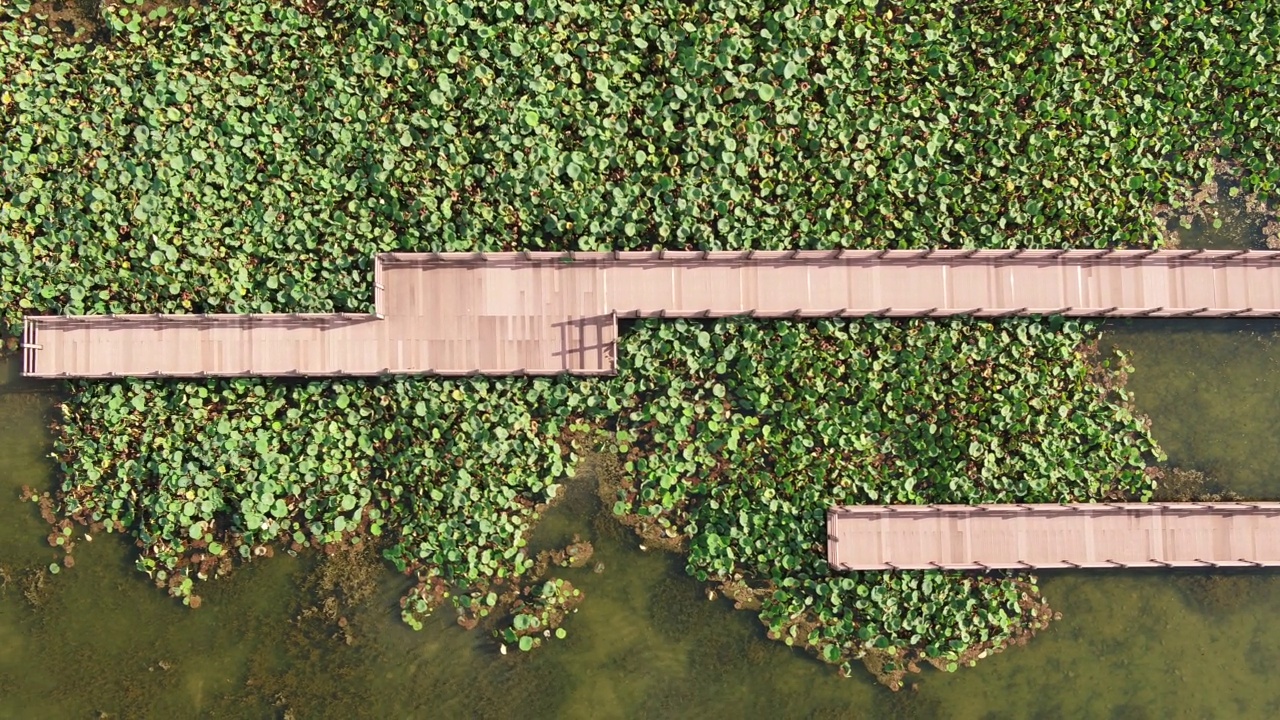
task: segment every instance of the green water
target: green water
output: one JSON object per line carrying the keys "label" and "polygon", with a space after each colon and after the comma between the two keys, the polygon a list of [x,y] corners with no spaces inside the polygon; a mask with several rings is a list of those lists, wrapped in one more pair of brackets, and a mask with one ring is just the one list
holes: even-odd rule
{"label": "green water", "polygon": [[[683,574],[678,557],[638,550],[635,538],[597,510],[586,484],[577,488],[544,522],[535,543],[564,544],[574,532],[593,541],[605,571],[568,570],[564,573],[588,598],[565,624],[569,637],[528,655],[500,655],[484,633],[463,631],[443,611],[418,634],[403,626],[394,607],[405,581],[384,570],[376,597],[350,613],[353,645],[292,621],[311,599],[301,588],[316,559],[281,556],[255,561],[227,579],[202,586],[203,608],[190,611],[166,597],[132,568],[132,549],[120,537],[105,535],[77,543],[76,566],[51,579],[37,607],[24,598],[23,579],[59,557],[45,542],[47,530],[34,506],[16,501],[20,486],[50,487],[47,424],[53,396],[26,392],[11,363],[0,372],[0,563],[12,578],[0,594],[0,718],[143,717],[449,718],[458,717],[661,718],[703,717],[966,718],[1269,718],[1280,716],[1280,686],[1272,677],[1280,661],[1280,573],[1213,574],[1146,571],[1048,574],[1040,587],[1063,618],[1030,642],[952,674],[930,671],[911,677],[912,688],[894,695],[863,676],[840,680],[831,668],[765,638],[759,623]],[[1137,371],[1128,385],[1172,462],[1206,471],[1247,497],[1280,498],[1280,449],[1274,439],[1280,422],[1279,322],[1144,321],[1109,326],[1105,342],[1129,351]]]}
{"label": "green water", "polygon": [[1140,410],[1152,418],[1156,437],[1172,464],[1193,467],[1209,473],[1237,492],[1251,499],[1280,499],[1280,445],[1274,441],[1280,421],[1280,320],[1197,321],[1193,320],[1154,320],[1145,322],[1132,321],[1113,326],[1108,338],[1129,353],[1136,370],[1128,385]]}
{"label": "green water", "polygon": [[299,629],[291,621],[301,608],[299,586],[314,561],[280,556],[254,562],[229,579],[202,586],[203,606],[193,612],[167,598],[131,567],[131,549],[119,537],[102,535],[76,545],[76,566],[52,579],[48,597],[34,609],[17,586],[28,568],[44,567],[58,556],[44,543],[47,532],[34,506],[15,501],[22,484],[45,487],[50,481],[44,425],[53,398],[0,391],[0,561],[13,577],[0,600],[0,718],[114,716],[282,717],[286,708],[296,717],[681,717],[693,712],[804,715],[816,711],[856,718],[885,703],[887,694],[865,679],[840,681],[827,668],[763,636],[761,624],[722,599],[709,602],[701,585],[685,576],[675,556],[640,551],[632,534],[596,512],[595,499],[583,484],[548,517],[535,541],[561,545],[575,533],[592,540],[605,571],[567,570],[563,574],[586,593],[588,599],[565,625],[570,637],[529,655],[500,655],[490,637],[460,629],[443,611],[420,633],[402,625],[393,605],[405,587],[402,579],[387,570],[379,595],[352,616],[353,646]]}
{"label": "green water", "polygon": [[[1174,236],[1175,246],[1183,248],[1227,249],[1254,249],[1261,250],[1267,248],[1266,233],[1264,229],[1270,218],[1261,212],[1251,210],[1243,195],[1231,196],[1230,189],[1234,182],[1224,178],[1219,178],[1217,199],[1208,199],[1197,213],[1185,208],[1176,212],[1165,221],[1165,228]],[[1180,219],[1183,214],[1191,216],[1188,227],[1183,227]]]}
{"label": "green water", "polygon": [[[590,493],[575,492],[543,524],[538,542],[552,545],[578,533],[594,542],[605,572],[564,571],[588,598],[566,625],[570,637],[527,656],[501,656],[483,633],[463,631],[443,612],[419,634],[402,626],[393,607],[404,581],[385,571],[378,596],[352,614],[352,646],[291,623],[307,599],[299,587],[315,561],[279,556],[254,562],[229,579],[204,586],[204,606],[192,612],[167,598],[131,567],[131,548],[117,536],[102,535],[76,546],[77,565],[54,578],[40,607],[31,607],[19,587],[23,573],[55,560],[35,506],[15,501],[21,485],[49,486],[46,424],[53,397],[19,392],[12,383],[0,387],[0,558],[13,577],[0,600],[0,718],[129,717],[285,717],[478,717],[898,717],[1265,718],[1280,715],[1280,688],[1271,675],[1280,659],[1280,574],[1210,575],[1164,572],[1066,573],[1041,577],[1043,591],[1064,618],[1030,642],[951,675],[930,671],[913,677],[914,688],[894,695],[863,677],[840,679],[827,667],[764,637],[759,623],[685,576],[674,556],[643,551],[606,516],[596,518]],[[1130,351],[1137,369],[1130,386],[1174,461],[1213,471],[1226,483],[1249,495],[1280,496],[1267,468],[1273,467],[1277,325],[1156,322],[1114,327],[1107,337]]]}

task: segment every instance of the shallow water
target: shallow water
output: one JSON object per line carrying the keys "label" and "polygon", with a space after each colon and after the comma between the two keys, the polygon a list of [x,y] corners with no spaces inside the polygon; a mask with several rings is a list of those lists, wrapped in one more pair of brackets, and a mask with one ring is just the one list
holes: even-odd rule
{"label": "shallow water", "polygon": [[1186,213],[1191,216],[1187,227],[1182,226],[1180,217],[1171,217],[1164,227],[1173,234],[1177,247],[1184,248],[1227,249],[1267,249],[1265,229],[1268,218],[1257,212],[1250,212],[1244,196],[1230,197],[1229,182],[1223,182],[1219,187],[1219,199],[1205,202],[1201,213]]}
{"label": "shallow water", "polygon": [[[635,540],[605,516],[591,523],[595,502],[587,492],[575,492],[543,523],[537,543],[565,543],[575,532],[593,541],[604,572],[564,571],[588,598],[566,625],[569,637],[530,654],[501,656],[487,635],[458,628],[443,611],[420,634],[403,627],[392,607],[404,581],[387,571],[378,598],[353,615],[354,646],[298,630],[290,621],[301,608],[299,586],[312,562],[282,556],[258,561],[202,589],[205,606],[194,612],[168,599],[131,566],[131,548],[116,535],[76,546],[77,566],[53,578],[44,604],[32,609],[17,586],[24,568],[39,568],[56,559],[34,506],[13,500],[22,484],[49,485],[45,425],[52,397],[14,392],[9,384],[0,395],[0,559],[14,576],[0,603],[0,718],[109,716],[282,717],[287,708],[297,717],[690,717],[708,714],[751,717],[1125,717],[1274,717],[1280,710],[1280,691],[1270,674],[1280,655],[1280,574],[1223,575],[1157,572],[1056,574],[1042,578],[1042,589],[1064,618],[1031,642],[951,675],[930,671],[911,678],[916,688],[892,695],[863,677],[839,679],[829,667],[765,638],[759,622],[720,599],[707,601],[704,588],[684,575],[675,556],[638,551]],[[1277,371],[1269,351],[1277,326],[1158,324],[1113,328],[1108,337],[1129,350],[1138,369],[1131,383],[1140,409],[1153,415],[1155,433],[1175,461],[1211,470],[1242,493],[1280,497],[1280,487],[1268,473],[1275,414],[1267,380]]]}
{"label": "shallow water", "polygon": [[1136,370],[1127,384],[1140,411],[1152,418],[1153,432],[1172,464],[1203,470],[1249,499],[1280,499],[1280,445],[1275,442],[1280,416],[1280,320],[1151,320],[1120,322],[1111,326],[1106,338],[1127,352]]}
{"label": "shallow water", "polygon": [[[15,501],[22,484],[47,487],[50,481],[44,425],[52,397],[0,392],[0,562],[13,575],[0,604],[0,718],[73,717],[105,712],[114,717],[147,716],[264,717],[291,709],[296,717],[681,717],[693,712],[729,712],[750,717],[775,712],[799,716],[820,707],[844,717],[856,717],[884,694],[868,680],[841,681],[819,663],[766,638],[758,621],[722,600],[708,601],[703,587],[685,575],[676,556],[639,550],[634,536],[603,515],[593,524],[597,503],[584,483],[548,516],[534,542],[562,546],[576,533],[594,542],[602,574],[587,568],[561,572],[588,596],[579,613],[566,621],[567,640],[551,642],[531,655],[500,655],[490,636],[460,629],[443,611],[416,634],[401,623],[393,607],[406,581],[386,570],[378,597],[353,615],[354,645],[299,630],[290,622],[300,609],[299,585],[313,562],[282,555],[254,562],[229,578],[202,586],[203,606],[194,612],[167,598],[131,566],[131,548],[118,536],[101,535],[75,547],[76,566],[51,579],[49,597],[33,609],[18,586],[29,570],[45,567],[59,556],[43,540],[47,532],[34,505]],[[785,688],[823,688],[818,699]]]}
{"label": "shallow water", "polygon": [[[23,575],[56,559],[34,505],[15,500],[22,484],[49,488],[47,417],[53,397],[26,393],[9,365],[0,375],[0,562],[14,578],[0,594],[0,718],[169,716],[178,717],[433,717],[681,718],[685,717],[994,718],[1268,718],[1280,716],[1280,687],[1271,676],[1280,659],[1280,574],[1268,571],[1234,575],[1159,571],[1062,573],[1042,576],[1041,588],[1063,618],[1029,643],[952,674],[928,671],[910,679],[913,688],[894,695],[863,676],[840,680],[830,667],[764,638],[762,625],[683,574],[678,557],[638,550],[635,538],[596,511],[592,495],[579,487],[544,521],[534,543],[563,544],[575,533],[593,541],[605,571],[567,570],[563,572],[588,598],[565,624],[569,636],[529,654],[500,655],[488,635],[462,630],[442,611],[417,634],[400,623],[394,605],[405,581],[386,570],[377,598],[352,614],[353,646],[291,623],[307,599],[299,587],[315,561],[281,556],[258,561],[200,589],[205,605],[194,612],[167,598],[132,567],[132,550],[120,537],[104,535],[76,546],[77,565],[52,579],[42,605],[31,607],[20,588]],[[1280,371],[1275,352],[1280,323],[1239,321],[1137,321],[1109,326],[1104,342],[1127,350],[1137,370],[1128,386],[1172,462],[1207,471],[1248,498],[1278,498]]]}

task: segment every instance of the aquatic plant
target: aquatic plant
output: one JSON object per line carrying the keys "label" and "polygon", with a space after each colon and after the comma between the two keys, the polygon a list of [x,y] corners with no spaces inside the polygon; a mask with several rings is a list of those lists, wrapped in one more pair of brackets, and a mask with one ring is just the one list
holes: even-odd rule
{"label": "aquatic plant", "polygon": [[[130,3],[106,3],[105,36],[88,45],[57,42],[30,16],[0,26],[0,326],[15,334],[21,314],[177,311],[367,310],[372,252],[400,249],[921,246],[1093,246],[1158,243],[1159,229],[1148,209],[1208,180],[1220,155],[1239,163],[1244,193],[1275,194],[1280,87],[1270,69],[1280,37],[1280,9],[1274,3],[1126,0],[1102,8],[1083,2],[788,3],[557,0],[476,4],[352,0],[212,1],[161,20],[135,16]],[[1089,327],[1061,322],[641,324],[625,341],[623,374],[610,382],[381,380],[282,384],[253,381],[75,383],[59,424],[60,513],[137,538],[140,568],[194,605],[194,582],[273,548],[336,544],[361,533],[388,540],[388,560],[417,579],[402,603],[410,625],[448,599],[465,606],[492,584],[527,575],[526,532],[574,465],[563,431],[576,418],[606,429],[631,466],[614,511],[646,534],[687,550],[692,575],[733,583],[775,634],[843,665],[867,650],[951,661],[1030,625],[1032,586],[1003,578],[929,574],[831,576],[815,545],[826,503],[1095,499],[1150,490],[1136,468],[1154,451],[1148,435],[1078,354]]]}
{"label": "aquatic plant", "polygon": [[104,19],[110,38],[88,44],[62,44],[33,16],[7,21],[0,37],[0,267],[0,307],[12,335],[23,312],[362,310],[368,307],[372,252],[397,249],[912,246],[1095,246],[1159,242],[1150,206],[1206,179],[1218,154],[1239,161],[1245,192],[1275,191],[1280,87],[1269,68],[1280,37],[1280,9],[1272,2],[1123,0],[1103,8],[1079,0],[1049,5],[1032,0],[779,3],[664,0],[639,5],[603,0],[472,3],[349,0],[260,2],[212,0],[153,23],[121,6]]}
{"label": "aquatic plant", "polygon": [[385,569],[383,560],[370,541],[358,537],[358,542],[328,544],[319,562],[300,585],[299,598],[309,598],[315,602],[299,601],[300,608],[294,620],[300,625],[308,625],[346,644],[354,644],[356,637],[351,625],[351,616],[370,600],[376,593],[381,576]]}
{"label": "aquatic plant", "polygon": [[[245,559],[274,544],[296,549],[342,542],[359,532],[384,539],[386,559],[430,589],[438,580],[462,591],[526,571],[533,563],[522,548],[539,506],[555,498],[561,480],[572,475],[575,455],[559,438],[572,411],[583,406],[591,382],[394,379],[375,383],[353,381],[283,384],[251,381],[79,383],[63,410],[55,445],[64,479],[60,498],[63,514],[112,532],[127,531],[139,539],[138,567],[182,597],[190,592],[190,583],[173,584],[175,578],[199,574],[207,562],[230,552]],[[426,614],[442,597],[418,591],[406,614]]]}
{"label": "aquatic plant", "polygon": [[[493,583],[516,582],[535,565],[523,548],[540,504],[553,500],[575,461],[563,431],[594,422],[626,456],[627,486],[612,511],[636,519],[642,533],[688,547],[690,574],[704,580],[742,583],[759,591],[761,617],[777,639],[813,648],[823,658],[843,666],[871,651],[894,671],[915,659],[957,659],[974,647],[995,647],[1035,623],[1032,585],[1016,580],[934,573],[832,574],[823,556],[825,509],[833,503],[1063,501],[1149,494],[1146,460],[1158,453],[1143,425],[1123,407],[1124,391],[1091,376],[1096,370],[1079,348],[1090,338],[1088,326],[1056,317],[1047,323],[1019,319],[998,324],[962,320],[897,323],[881,320],[767,324],[749,321],[639,323],[624,338],[622,373],[610,380],[395,380],[275,384],[251,381],[80,383],[66,404],[55,450],[63,466],[62,513],[79,520],[138,537],[140,567],[176,595],[190,598],[195,582],[232,555],[248,558],[272,543],[298,548],[344,542],[358,532],[386,540],[388,559],[419,582],[402,603],[411,626],[448,598],[469,612],[475,598],[495,598]],[[508,631],[532,647],[541,622],[517,627],[518,608]],[[534,597],[523,602],[550,612],[553,601]]]}
{"label": "aquatic plant", "polygon": [[568,633],[561,625],[568,614],[574,611],[583,598],[582,593],[567,581],[560,578],[551,578],[525,593],[513,610],[510,625],[493,633],[502,640],[504,653],[507,643],[524,652],[540,647],[543,640],[548,638],[565,639]]}
{"label": "aquatic plant", "polygon": [[1065,502],[1151,495],[1146,465],[1160,455],[1144,424],[1125,408],[1123,388],[1106,389],[1090,377],[1096,370],[1082,350],[1092,333],[1090,326],[1058,317],[1046,323],[1018,319],[997,324],[964,320],[898,323],[881,320],[790,323],[774,327],[731,319],[705,325],[680,321],[641,323],[625,337],[616,394],[607,400],[633,481],[616,496],[615,514],[634,517],[642,537],[680,538],[688,548],[688,572],[701,580],[740,582],[759,589],[760,617],[775,638],[813,648],[824,660],[844,665],[872,650],[913,660],[956,659],[974,647],[995,647],[1036,623],[1035,586],[1013,577],[931,572],[832,573],[825,561],[826,511],[830,505],[892,503]]}
{"label": "aquatic plant", "polygon": [[1225,487],[1220,480],[1199,470],[1187,467],[1171,467],[1169,468],[1152,468],[1148,471],[1155,489],[1150,499],[1159,502],[1233,502],[1243,499],[1236,493]]}

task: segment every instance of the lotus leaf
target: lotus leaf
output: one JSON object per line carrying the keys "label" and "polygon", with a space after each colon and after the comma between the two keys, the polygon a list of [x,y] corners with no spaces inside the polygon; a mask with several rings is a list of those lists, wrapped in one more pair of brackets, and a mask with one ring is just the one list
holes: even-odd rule
{"label": "lotus leaf", "polygon": [[[1280,92],[1271,69],[1280,41],[1280,6],[1261,0],[1185,3],[1173,14],[1155,0],[1122,0],[1110,10],[1025,0],[876,3],[616,2],[589,0],[573,14],[533,2],[521,13],[399,0],[266,3],[213,0],[162,19],[107,8],[107,37],[85,44],[55,42],[31,14],[6,22],[0,48],[6,70],[0,140],[0,305],[10,337],[26,313],[368,311],[374,252],[404,250],[871,247],[1097,247],[1159,244],[1161,231],[1149,211],[1232,160],[1245,193],[1275,194]],[[830,502],[1051,502],[1150,492],[1141,467],[1159,453],[1122,393],[1105,389],[1084,353],[1094,328],[1058,318],[1001,322],[636,323],[623,337],[621,374],[605,381],[392,379],[285,384],[260,381],[73,383],[59,421],[60,513],[138,538],[138,568],[181,595],[197,544],[211,538],[244,559],[266,544],[323,544],[348,531],[382,535],[397,569],[485,596],[494,581],[528,571],[525,537],[576,462],[562,428],[600,427],[626,457],[629,482],[611,502],[616,515],[687,544],[689,573],[717,581],[742,577],[767,588],[760,616],[775,635],[808,645],[843,668],[870,647],[955,659],[977,643],[999,644],[1031,622],[1022,580],[925,573],[831,575],[820,558],[823,510]],[[432,606],[430,593],[406,596],[403,617],[415,628]],[[800,617],[816,621],[817,638],[792,634]]]}

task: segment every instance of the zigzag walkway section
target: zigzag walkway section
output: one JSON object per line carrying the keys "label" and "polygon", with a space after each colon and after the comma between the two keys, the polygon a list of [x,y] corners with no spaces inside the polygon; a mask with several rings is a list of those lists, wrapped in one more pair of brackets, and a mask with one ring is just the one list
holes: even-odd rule
{"label": "zigzag walkway section", "polygon": [[23,373],[35,377],[198,376],[343,376],[397,374],[490,375],[609,374],[615,372],[619,318],[752,316],[757,318],[1012,316],[1060,314],[1079,317],[1280,317],[1280,253],[1269,251],[958,250],[859,251],[855,250],[766,252],[444,253],[382,254],[373,259],[374,305],[372,312],[325,314],[46,316],[25,318]]}
{"label": "zigzag walkway section", "polygon": [[[839,251],[768,252],[452,253],[382,254],[373,259],[374,300],[372,312],[321,314],[179,314],[29,317],[24,319],[23,374],[32,377],[352,376],[401,374],[586,375],[615,373],[619,318],[752,316],[757,318],[1015,316],[1059,314],[1078,317],[1280,317],[1280,253],[1268,251],[1142,251],[989,250]],[[1280,565],[1280,503],[1214,504],[903,506],[832,508],[828,521],[828,561],[839,570],[1050,568],[1065,567],[1211,567]]]}
{"label": "zigzag walkway section", "polygon": [[1252,503],[1162,503],[882,506],[832,507],[828,513],[828,562],[835,570],[950,570],[1186,567],[1191,568],[1280,567],[1280,502]]}

